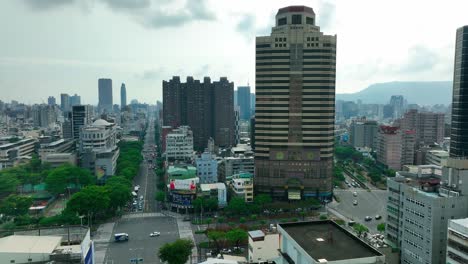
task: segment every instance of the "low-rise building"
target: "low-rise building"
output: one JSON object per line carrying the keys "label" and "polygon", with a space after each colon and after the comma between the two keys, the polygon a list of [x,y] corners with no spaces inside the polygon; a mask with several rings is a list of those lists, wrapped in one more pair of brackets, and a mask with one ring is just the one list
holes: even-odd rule
{"label": "low-rise building", "polygon": [[255,170],[254,161],[254,157],[248,157],[243,155],[239,155],[234,157],[226,157],[219,161],[218,168],[218,181],[224,182],[230,177],[236,174],[242,173],[244,172],[249,173],[253,175]]}
{"label": "low-rise building", "polygon": [[246,202],[253,202],[253,175],[250,173],[239,173],[241,174],[236,174],[231,177],[228,178],[227,181],[230,191],[231,195],[234,197],[239,197],[245,199]]}
{"label": "low-rise building", "polygon": [[30,157],[34,153],[37,140],[33,138],[24,138],[12,143],[8,143],[0,145],[0,170],[6,168],[13,167],[20,160],[24,157]]}
{"label": "low-rise building", "polygon": [[248,232],[248,249],[249,247],[248,256],[249,263],[259,263],[273,261],[280,256],[278,252],[279,240],[279,234],[275,231],[276,232],[266,233],[261,230],[254,230]]}
{"label": "low-rise building", "polygon": [[457,264],[468,263],[468,217],[463,219],[449,220],[448,227],[447,249],[446,264]]}
{"label": "low-rise building", "polygon": [[42,162],[48,163],[53,168],[55,168],[65,164],[77,165],[77,157],[75,153],[49,153],[51,154],[46,154],[42,159],[41,157]]}
{"label": "low-rise building", "polygon": [[39,156],[41,159],[45,159],[45,156],[49,154],[64,153],[70,153],[74,151],[75,149],[75,141],[72,139],[60,139],[50,143],[42,144],[40,146],[39,152]]}
{"label": "low-rise building", "polygon": [[192,202],[196,198],[197,192],[197,185],[199,182],[199,178],[197,177],[196,168],[192,166],[188,165],[173,165],[175,166],[170,166],[167,170],[166,176],[169,183],[167,187],[169,191],[168,195],[169,201],[169,205],[177,210],[182,209],[188,210],[193,208]]}
{"label": "low-rise building", "polygon": [[218,182],[218,161],[214,158],[213,154],[207,151],[203,152],[201,156],[195,159],[195,163],[197,168],[197,173],[201,183],[214,183]]}
{"label": "low-rise building", "polygon": [[193,134],[188,126],[181,126],[180,128],[174,129],[167,134],[165,140],[166,144],[165,149],[165,154],[166,160],[175,161],[175,160],[188,161],[192,159],[194,150],[193,149]]}
{"label": "low-rise building", "polygon": [[428,150],[425,157],[425,163],[427,164],[431,164],[435,165],[442,166],[442,163],[449,157],[449,153],[447,151],[443,150]]}
{"label": "low-rise building", "polygon": [[218,203],[218,207],[221,208],[225,207],[227,204],[227,194],[226,185],[223,183],[211,183],[207,184],[200,184],[200,191],[199,195],[203,197],[212,198],[213,198],[217,199]]}
{"label": "low-rise building", "polygon": [[[332,264],[370,264],[385,263],[385,256],[381,253],[358,238],[347,230],[330,220],[320,221],[293,223],[278,224],[277,228],[279,235],[279,252],[281,257],[274,261],[278,264],[300,263],[307,264],[325,263]],[[278,249],[272,247],[272,251]]]}
{"label": "low-rise building", "polygon": [[45,228],[38,230],[17,231],[12,235],[0,238],[0,263],[91,263],[95,263],[94,256],[94,244],[90,237],[89,229],[85,227],[66,227],[62,228]]}

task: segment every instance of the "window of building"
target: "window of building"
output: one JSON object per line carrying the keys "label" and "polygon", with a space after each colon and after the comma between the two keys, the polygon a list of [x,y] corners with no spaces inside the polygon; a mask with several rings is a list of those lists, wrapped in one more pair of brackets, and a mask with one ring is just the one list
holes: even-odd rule
{"label": "window of building", "polygon": [[275,41],[278,41],[278,38],[275,38]]}
{"label": "window of building", "polygon": [[292,24],[302,24],[302,15],[292,15]]}
{"label": "window of building", "polygon": [[314,18],[310,17],[306,17],[306,24],[313,25],[314,25]]}
{"label": "window of building", "polygon": [[307,41],[310,41],[310,37],[307,37]]}
{"label": "window of building", "polygon": [[287,23],[287,18],[285,17],[286,18],[282,18],[278,19],[278,26],[286,25]]}

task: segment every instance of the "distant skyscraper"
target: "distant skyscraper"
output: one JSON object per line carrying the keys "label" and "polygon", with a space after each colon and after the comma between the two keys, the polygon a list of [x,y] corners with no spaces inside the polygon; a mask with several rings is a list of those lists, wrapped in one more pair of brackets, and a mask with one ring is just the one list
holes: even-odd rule
{"label": "distant skyscraper", "polygon": [[127,98],[126,87],[124,83],[122,83],[120,93],[121,99],[121,103],[120,107],[122,111],[123,109],[127,104]]}
{"label": "distant skyscraper", "polygon": [[453,91],[452,112],[451,119],[450,152],[451,157],[468,157],[468,77],[468,26],[464,26],[457,29],[456,36],[455,58],[454,69]]}
{"label": "distant skyscraper", "polygon": [[203,81],[195,80],[191,77],[187,77],[187,83],[180,83],[180,77],[174,76],[170,81],[163,81],[163,118],[164,126],[168,126],[176,128],[182,125],[187,125],[193,130],[194,146],[196,150],[203,151],[210,137],[214,138],[216,146],[228,147],[233,145],[235,133],[234,126],[233,83],[228,81],[224,76],[220,81],[212,83],[209,77],[205,77]]}
{"label": "distant skyscraper", "polygon": [[72,96],[70,96],[70,106],[72,107],[76,105],[81,105],[81,97],[79,95],[75,94]]}
{"label": "distant skyscraper", "polygon": [[251,113],[251,109],[250,104],[251,106],[251,100],[250,95],[251,97],[250,90],[250,86],[239,86],[237,92],[237,99],[238,105],[240,109],[240,119],[243,120],[250,120]]}
{"label": "distant skyscraper", "polygon": [[71,109],[70,102],[70,98],[68,94],[63,93],[62,95],[61,93],[61,107],[62,111],[70,111]]}
{"label": "distant skyscraper", "polygon": [[112,80],[110,79],[99,79],[98,82],[99,102],[98,106],[99,108],[99,112],[102,113],[102,112],[111,113],[113,109],[113,105],[112,84]]}
{"label": "distant skyscraper", "polygon": [[394,114],[393,113],[393,118],[399,118],[403,115],[405,110],[404,108],[405,104],[404,97],[401,95],[393,95],[390,100],[390,104],[393,108]]}
{"label": "distant skyscraper", "polygon": [[48,105],[56,105],[56,101],[55,97],[51,96],[49,96],[48,99]]}
{"label": "distant skyscraper", "polygon": [[334,119],[336,56],[336,36],[325,35],[316,24],[316,17],[312,8],[304,6],[291,6],[279,9],[276,15],[276,24],[270,36],[256,37],[256,86],[255,137],[255,187],[258,192],[269,193],[280,198],[287,198],[291,200],[312,197],[323,199],[330,199],[332,192],[332,178],[334,135]]}
{"label": "distant skyscraper", "polygon": [[90,124],[92,121],[92,107],[88,105],[78,105],[72,107],[72,113],[71,118],[72,118],[71,122],[72,128],[73,139],[79,140],[80,136],[80,129],[84,126]]}

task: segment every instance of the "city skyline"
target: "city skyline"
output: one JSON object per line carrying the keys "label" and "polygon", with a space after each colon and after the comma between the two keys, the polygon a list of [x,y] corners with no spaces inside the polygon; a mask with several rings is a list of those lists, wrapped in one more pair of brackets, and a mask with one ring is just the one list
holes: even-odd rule
{"label": "city skyline", "polygon": [[[96,79],[103,77],[111,78],[117,83],[124,82],[132,87],[132,92],[129,96],[142,102],[153,103],[162,98],[161,81],[175,75],[183,77],[192,76],[198,80],[210,75],[214,80],[226,75],[237,87],[254,81],[254,36],[269,34],[268,24],[278,8],[287,5],[305,4],[300,1],[264,1],[249,2],[205,1],[197,5],[178,0],[173,4],[164,3],[160,9],[151,1],[138,1],[133,4],[122,4],[117,1],[43,1],[39,4],[33,1],[1,2],[2,21],[12,26],[1,30],[2,35],[9,39],[0,50],[0,74],[0,85],[5,91],[3,99],[7,101],[21,98],[26,104],[46,101],[48,94],[58,97],[59,93],[80,94],[84,103],[97,104]],[[337,93],[358,91],[373,83],[400,80],[452,80],[455,39],[452,35],[459,26],[467,23],[462,10],[466,9],[461,1],[448,6],[424,3],[428,11],[418,15],[418,21],[429,21],[436,12],[441,19],[434,24],[414,22],[413,15],[420,7],[418,1],[403,5],[394,2],[381,4],[365,1],[354,3],[323,1],[311,1],[306,3],[319,14],[317,20],[323,32],[337,34],[341,49],[337,57]],[[184,44],[193,42],[201,28],[217,33],[205,37],[206,41],[191,45]],[[24,45],[24,36],[31,36],[36,39],[36,45]],[[57,39],[57,32],[65,32],[65,38]],[[119,102],[118,92],[114,92],[114,101]],[[70,85],[69,81],[72,77],[77,80]],[[35,24],[31,27],[23,27],[27,24]],[[394,14],[398,14],[398,19],[393,19]]]}

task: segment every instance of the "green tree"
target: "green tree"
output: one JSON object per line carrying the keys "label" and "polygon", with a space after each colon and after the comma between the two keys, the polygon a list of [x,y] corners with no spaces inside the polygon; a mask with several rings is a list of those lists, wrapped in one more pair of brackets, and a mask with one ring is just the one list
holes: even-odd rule
{"label": "green tree", "polygon": [[353,225],[353,229],[357,232],[359,237],[363,234],[361,233],[367,232],[369,231],[367,227],[361,224],[357,223]]}
{"label": "green tree", "polygon": [[9,174],[3,173],[1,174],[0,175],[0,195],[5,195],[16,191],[18,186],[20,183],[20,182],[16,176],[12,174]]}
{"label": "green tree", "polygon": [[226,233],[222,231],[215,230],[211,230],[206,233],[206,235],[209,240],[213,241],[217,250],[218,253],[221,247],[221,242],[225,240],[226,238]]}
{"label": "green tree", "polygon": [[88,170],[67,164],[56,168],[50,172],[45,181],[47,188],[51,193],[56,194],[64,193],[66,190],[66,188],[73,184],[75,185],[75,189],[79,189],[84,186],[86,186],[93,183],[95,178],[91,174]]}
{"label": "green tree", "polygon": [[206,207],[209,211],[213,211],[218,209],[218,199],[214,198],[209,198],[205,200]]}
{"label": "green tree", "polygon": [[245,213],[246,209],[246,204],[244,199],[239,197],[233,197],[229,202],[228,207],[227,205],[226,210],[232,214],[237,215],[239,215]]}
{"label": "green tree", "polygon": [[31,197],[12,194],[2,201],[0,208],[0,213],[10,216],[15,216],[26,215],[28,212],[30,207],[31,207],[33,200]]}
{"label": "green tree", "polygon": [[125,206],[127,202],[131,200],[132,197],[131,192],[131,188],[127,185],[126,185],[119,183],[114,183],[110,184],[106,183],[105,187],[107,191],[110,201],[109,206],[114,209],[116,209]]}
{"label": "green tree", "polygon": [[167,243],[162,246],[159,250],[159,257],[163,262],[167,262],[169,264],[185,264],[188,260],[192,252],[194,245],[192,241],[188,239],[178,239],[172,243]]}
{"label": "green tree", "polygon": [[131,181],[130,181],[124,177],[120,176],[112,176],[114,177],[110,177],[107,181],[106,179],[106,185],[110,185],[119,184],[125,185],[129,187],[133,186],[132,185]]}
{"label": "green tree", "polygon": [[160,202],[164,202],[165,200],[166,195],[165,194],[163,191],[157,191],[155,197],[156,200]]}
{"label": "green tree", "polygon": [[243,241],[247,240],[248,236],[248,234],[245,230],[238,228],[228,231],[225,236],[227,240],[236,245],[236,247],[239,247],[239,244]]}
{"label": "green tree", "polygon": [[386,227],[385,223],[381,223],[377,225],[377,230],[382,233],[385,232]]}
{"label": "green tree", "polygon": [[256,196],[255,195],[254,201],[256,204],[260,206],[263,211],[264,209],[266,204],[272,203],[272,197],[270,195],[266,194],[260,194]]}
{"label": "green tree", "polygon": [[73,195],[67,204],[67,210],[78,213],[80,215],[89,215],[93,216],[108,209],[110,204],[110,199],[108,190],[103,186],[88,186]]}

